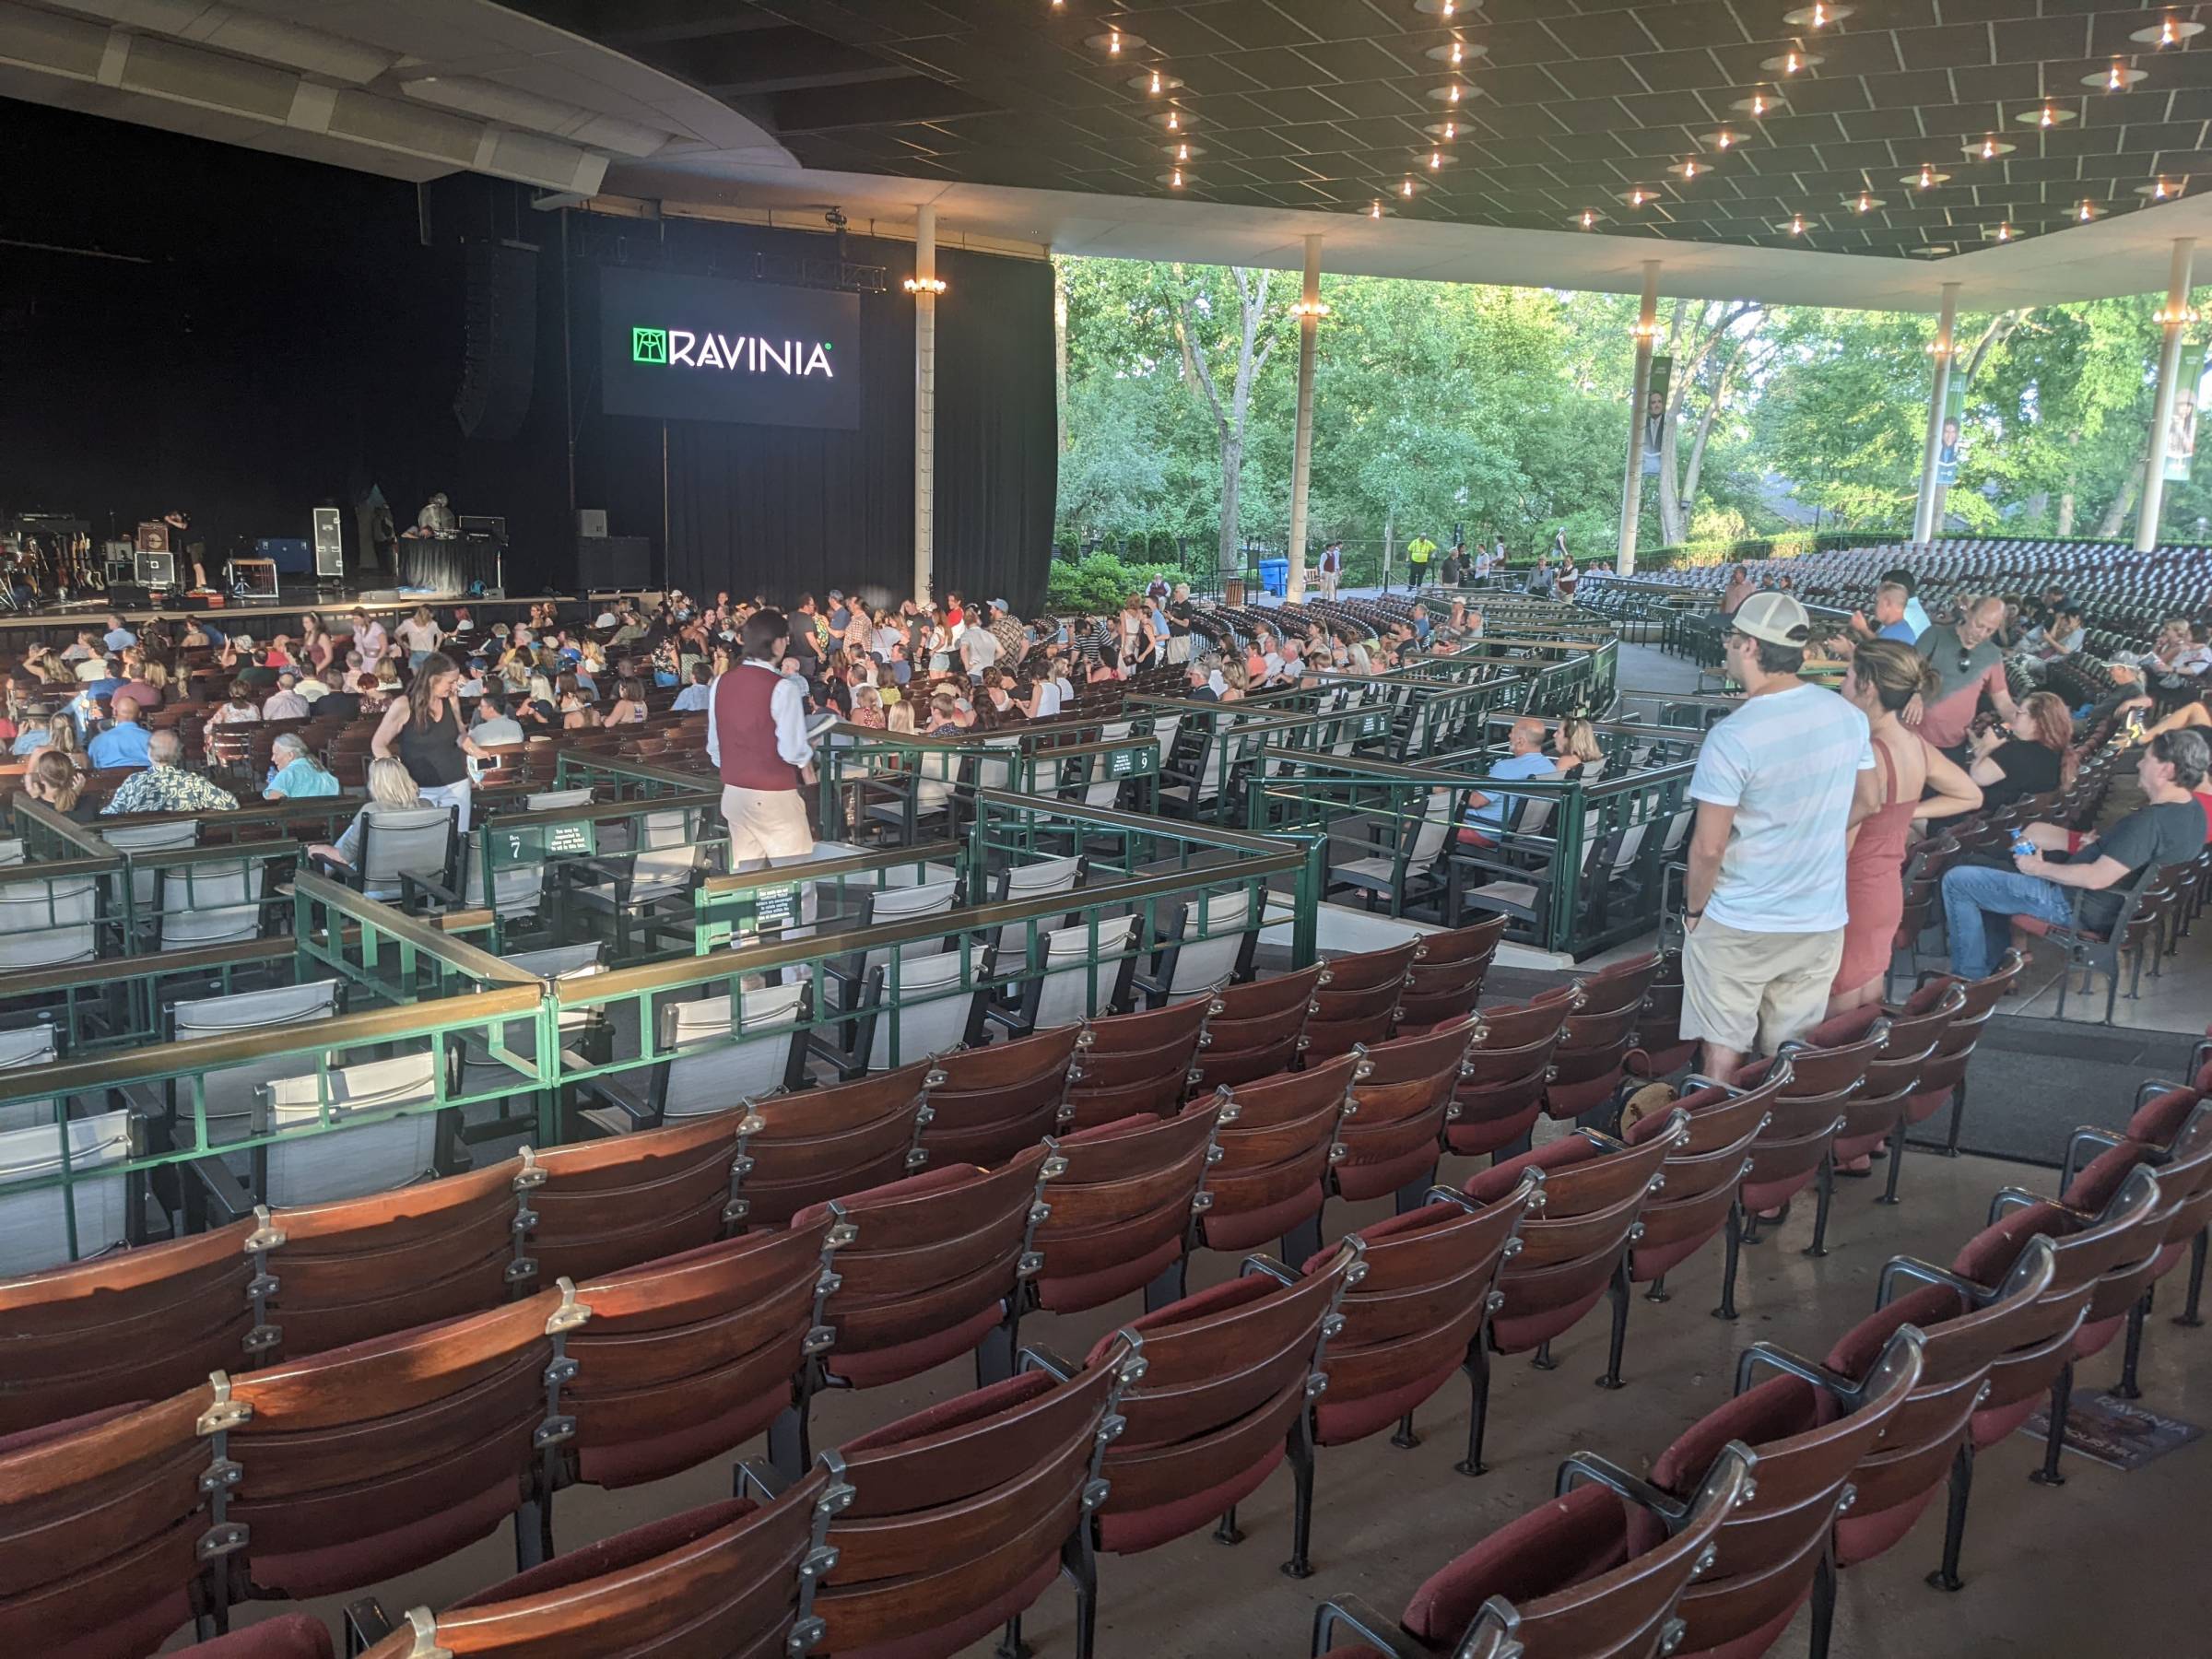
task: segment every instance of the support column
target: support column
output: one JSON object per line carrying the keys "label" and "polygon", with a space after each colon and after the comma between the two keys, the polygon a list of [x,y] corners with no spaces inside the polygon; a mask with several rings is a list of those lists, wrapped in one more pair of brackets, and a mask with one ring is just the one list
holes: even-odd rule
{"label": "support column", "polygon": [[1640,513],[1644,418],[1657,326],[1656,311],[1660,261],[1642,261],[1642,290],[1638,323],[1635,327],[1636,357],[1628,459],[1624,481],[1616,571],[1624,577],[1633,574]]}
{"label": "support column", "polygon": [[1287,600],[1292,604],[1302,603],[1306,587],[1305,566],[1312,449],[1312,427],[1318,324],[1325,311],[1320,300],[1320,259],[1322,236],[1309,233],[1304,239],[1304,270],[1301,300],[1294,309],[1300,324],[1295,433],[1288,553]]}
{"label": "support column", "polygon": [[1934,538],[1938,512],[1938,504],[1945,488],[1937,479],[1942,428],[1945,420],[1954,356],[1957,302],[1960,283],[1947,281],[1942,285],[1937,337],[1929,348],[1934,363],[1931,404],[1924,434],[1924,456],[1912,536],[1914,545],[1924,545]]}
{"label": "support column", "polygon": [[936,300],[943,285],[937,280],[935,264],[935,210],[933,205],[923,205],[917,212],[915,276],[911,284],[915,299],[914,507],[913,596],[918,602],[930,598],[934,561],[934,495]]}
{"label": "support column", "polygon": [[2194,238],[2178,238],[2172,243],[2168,297],[2164,309],[2158,314],[2163,332],[2152,428],[2134,544],[2136,551],[2147,552],[2157,545],[2162,502],[2169,435],[2178,392],[2177,381],[2183,329],[2192,317],[2189,308]]}

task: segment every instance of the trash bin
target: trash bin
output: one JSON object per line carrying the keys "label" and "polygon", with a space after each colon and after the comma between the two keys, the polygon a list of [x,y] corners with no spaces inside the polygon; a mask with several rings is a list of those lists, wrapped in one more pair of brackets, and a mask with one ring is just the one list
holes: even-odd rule
{"label": "trash bin", "polygon": [[1258,568],[1264,590],[1268,595],[1280,598],[1287,594],[1288,576],[1289,562],[1287,557],[1279,558],[1263,558],[1258,560]]}

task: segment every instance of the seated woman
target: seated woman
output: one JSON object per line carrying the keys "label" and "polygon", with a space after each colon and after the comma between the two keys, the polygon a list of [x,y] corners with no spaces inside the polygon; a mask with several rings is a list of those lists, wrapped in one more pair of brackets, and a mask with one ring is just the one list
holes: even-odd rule
{"label": "seated woman", "polygon": [[[2212,709],[2201,699],[2182,705],[2144,731],[2135,741],[2140,744],[2169,732],[2185,729],[2212,729]],[[2140,700],[2147,706],[2150,700],[2147,698]]]}
{"label": "seated woman", "polygon": [[1577,774],[1586,780],[1594,779],[1605,768],[1606,757],[1594,727],[1588,720],[1570,715],[1562,719],[1553,735],[1552,744],[1555,770],[1564,774]]}
{"label": "seated woman", "polygon": [[2070,748],[2073,723],[2063,700],[2054,693],[2040,690],[2019,702],[2012,718],[1971,739],[1975,757],[1968,774],[1983,790],[1985,807],[2001,807],[2030,796],[2052,793],[2070,785],[2075,769]]}
{"label": "seated woman", "polygon": [[262,717],[259,706],[254,699],[253,688],[241,678],[233,681],[226,702],[207,717],[206,725],[222,726],[260,723]]}
{"label": "seated woman", "polygon": [[369,798],[335,843],[310,845],[309,854],[353,866],[361,855],[364,818],[377,806],[402,809],[424,806],[419,790],[403,761],[393,756],[372,759],[367,770]]}
{"label": "seated woman", "polygon": [[98,804],[82,796],[84,778],[67,756],[49,748],[39,752],[25,769],[23,786],[26,794],[77,824],[89,824],[99,816]]}
{"label": "seated woman", "polygon": [[646,718],[645,695],[643,686],[634,678],[625,678],[618,682],[618,700],[606,710],[604,724],[610,727],[643,723]]}
{"label": "seated woman", "polygon": [[271,770],[264,789],[264,799],[271,801],[335,796],[340,793],[338,782],[312,755],[305,740],[293,732],[277,735],[271,747]]}
{"label": "seated woman", "polygon": [[[572,686],[559,693],[558,710],[561,729],[570,731],[594,729],[602,724],[599,713],[585,703],[579,690]],[[564,676],[565,680],[573,677]]]}

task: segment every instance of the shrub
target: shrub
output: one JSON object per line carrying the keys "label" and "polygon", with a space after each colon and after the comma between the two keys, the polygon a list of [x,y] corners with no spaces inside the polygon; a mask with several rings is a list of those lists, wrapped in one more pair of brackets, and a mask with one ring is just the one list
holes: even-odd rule
{"label": "shrub", "polygon": [[1182,579],[1179,568],[1171,564],[1128,561],[1112,553],[1095,552],[1076,560],[1054,560],[1050,571],[1046,599],[1047,608],[1054,613],[1103,614],[1117,610],[1131,594],[1141,594],[1157,575],[1172,582]]}

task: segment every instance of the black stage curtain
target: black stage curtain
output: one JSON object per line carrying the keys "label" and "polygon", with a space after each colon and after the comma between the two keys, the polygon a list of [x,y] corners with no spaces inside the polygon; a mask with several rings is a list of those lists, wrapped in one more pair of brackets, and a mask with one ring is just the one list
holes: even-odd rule
{"label": "black stage curtain", "polygon": [[[849,259],[888,266],[892,291],[862,297],[863,417],[857,432],[681,421],[668,422],[669,581],[691,593],[763,594],[787,602],[802,591],[884,589],[894,600],[912,592],[913,302],[899,285],[912,269],[912,246],[853,238]],[[935,591],[1009,599],[1020,615],[1033,615],[1042,596],[1049,560],[1058,466],[1052,357],[1052,275],[1043,262],[942,252],[938,268],[949,289],[939,301]],[[725,270],[754,251],[823,255],[823,239],[803,233],[691,226],[725,234],[719,253]],[[608,419],[607,426],[651,424]]]}
{"label": "black stage curtain", "polygon": [[401,585],[441,593],[466,593],[477,582],[488,589],[498,582],[501,557],[490,543],[452,538],[403,537],[396,545]]}

